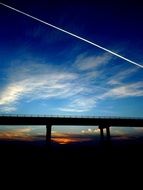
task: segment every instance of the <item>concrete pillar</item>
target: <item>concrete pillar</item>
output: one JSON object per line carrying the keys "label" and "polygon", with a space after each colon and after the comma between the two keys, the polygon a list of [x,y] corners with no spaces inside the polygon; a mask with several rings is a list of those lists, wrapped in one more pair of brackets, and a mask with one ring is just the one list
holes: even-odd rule
{"label": "concrete pillar", "polygon": [[49,142],[50,144],[51,140],[51,135],[52,125],[46,125],[46,142]]}
{"label": "concrete pillar", "polygon": [[108,140],[110,137],[110,127],[106,127],[106,132]]}
{"label": "concrete pillar", "polygon": [[104,136],[104,134],[103,128],[105,128],[103,126],[99,126],[100,132],[100,136],[102,140]]}
{"label": "concrete pillar", "polygon": [[109,140],[110,136],[110,127],[105,125],[101,125],[99,126],[100,132],[100,137],[103,138],[104,136],[104,131],[102,130],[106,129],[106,135]]}
{"label": "concrete pillar", "polygon": [[100,129],[100,137],[103,138],[104,136],[104,132],[102,126]]}

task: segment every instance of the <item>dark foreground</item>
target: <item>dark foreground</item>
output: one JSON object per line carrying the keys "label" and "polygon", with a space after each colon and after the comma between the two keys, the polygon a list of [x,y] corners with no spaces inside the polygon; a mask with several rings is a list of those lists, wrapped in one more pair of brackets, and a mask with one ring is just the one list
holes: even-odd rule
{"label": "dark foreground", "polygon": [[125,178],[130,175],[132,176],[136,176],[142,172],[143,154],[143,140],[132,141],[120,140],[116,141],[110,140],[112,141],[105,141],[97,143],[79,143],[64,145],[60,145],[52,142],[51,147],[44,142],[37,141],[35,142],[11,141],[0,141],[1,161],[1,172],[5,177],[16,175],[20,177],[23,173],[25,177],[30,176],[38,178],[42,177],[43,180],[46,176],[47,181],[52,179],[63,178],[61,179],[69,178],[71,180],[79,180],[79,175],[83,181],[90,177],[91,180],[101,178],[105,179],[114,177],[118,179],[117,175],[120,175],[120,179],[126,176]]}
{"label": "dark foreground", "polygon": [[16,163],[20,163],[24,162],[28,164],[37,164],[37,166],[44,164],[51,167],[51,164],[57,164],[68,163],[69,165],[74,164],[82,164],[86,166],[89,165],[89,168],[92,164],[93,168],[96,163],[101,164],[102,162],[104,166],[116,164],[117,165],[120,163],[129,165],[131,161],[133,165],[136,161],[138,163],[143,161],[143,138],[135,140],[127,140],[114,140],[106,141],[108,140],[101,141],[97,143],[92,142],[65,144],[61,145],[53,142],[50,145],[43,141],[35,141],[30,142],[24,141],[0,141],[1,163],[12,165]]}

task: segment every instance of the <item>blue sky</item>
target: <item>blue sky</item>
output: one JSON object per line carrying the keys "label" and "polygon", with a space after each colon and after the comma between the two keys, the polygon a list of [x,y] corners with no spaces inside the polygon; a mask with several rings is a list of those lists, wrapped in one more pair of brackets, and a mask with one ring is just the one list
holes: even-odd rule
{"label": "blue sky", "polygon": [[[0,102],[0,113],[33,114],[83,115],[106,116],[130,116],[143,117],[143,69],[136,66],[88,44],[70,36],[24,16],[0,5]],[[143,35],[143,14],[140,4],[135,1],[132,2],[128,1],[121,2],[103,1],[97,2],[87,1],[59,1],[61,2],[40,0],[35,1],[31,0],[24,1],[10,0],[3,0],[2,2],[21,10],[50,23],[88,39],[143,65]]]}

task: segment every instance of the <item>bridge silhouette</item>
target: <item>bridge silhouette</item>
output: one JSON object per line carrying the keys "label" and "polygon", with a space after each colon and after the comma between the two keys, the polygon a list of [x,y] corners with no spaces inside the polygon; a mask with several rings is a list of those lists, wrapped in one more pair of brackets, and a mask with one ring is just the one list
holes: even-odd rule
{"label": "bridge silhouette", "polygon": [[67,125],[84,126],[98,126],[98,127],[100,130],[100,134],[101,138],[104,137],[104,131],[102,130],[106,129],[106,135],[109,140],[110,138],[110,127],[143,127],[143,118],[120,117],[103,117],[83,116],[65,116],[59,115],[55,116],[41,115],[0,115],[0,125],[45,125],[46,127],[46,141],[50,143],[51,142],[51,138],[52,126],[55,125],[64,125],[69,126]]}

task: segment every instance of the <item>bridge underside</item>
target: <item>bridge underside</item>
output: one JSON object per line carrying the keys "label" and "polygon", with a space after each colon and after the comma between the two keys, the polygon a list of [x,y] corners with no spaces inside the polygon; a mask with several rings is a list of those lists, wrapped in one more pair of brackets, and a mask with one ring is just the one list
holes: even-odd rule
{"label": "bridge underside", "polygon": [[52,126],[55,125],[64,125],[87,126],[98,126],[100,130],[100,135],[102,139],[104,136],[104,128],[106,131],[106,135],[109,140],[110,136],[110,128],[111,126],[118,127],[143,127],[143,119],[141,118],[107,118],[87,117],[54,117],[56,116],[50,117],[51,116],[44,117],[26,116],[0,116],[0,125],[45,125],[46,127],[46,141],[49,142],[51,141],[51,136]]}
{"label": "bridge underside", "polygon": [[[104,137],[104,128],[106,131],[106,135],[107,139],[110,139],[110,126],[105,125],[101,125],[99,126],[100,132],[100,136],[102,140]],[[50,143],[51,141],[51,135],[52,129],[52,125],[46,125],[46,142]]]}

